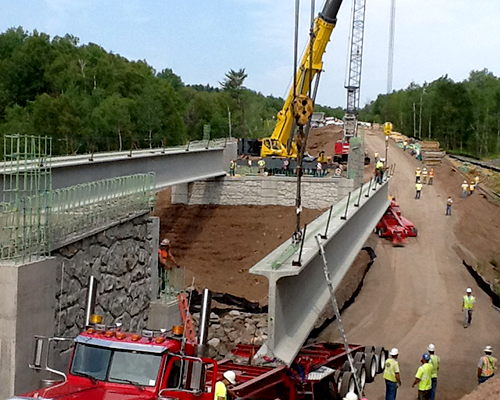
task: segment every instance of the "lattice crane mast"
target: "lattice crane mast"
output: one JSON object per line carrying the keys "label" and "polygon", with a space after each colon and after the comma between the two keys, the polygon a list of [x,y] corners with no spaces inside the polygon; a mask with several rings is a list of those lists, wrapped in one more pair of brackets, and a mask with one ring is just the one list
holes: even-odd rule
{"label": "lattice crane mast", "polygon": [[352,13],[352,20],[350,40],[347,77],[345,87],[347,90],[347,104],[346,113],[344,117],[344,141],[348,141],[349,138],[357,136],[358,130],[357,128],[359,105],[363,50],[364,40],[364,32],[365,20],[366,0],[353,0]]}

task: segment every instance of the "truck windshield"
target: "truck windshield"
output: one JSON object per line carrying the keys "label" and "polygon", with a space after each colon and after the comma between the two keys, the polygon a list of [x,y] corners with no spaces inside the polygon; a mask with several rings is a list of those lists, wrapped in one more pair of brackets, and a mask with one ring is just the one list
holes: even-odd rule
{"label": "truck windshield", "polygon": [[126,383],[143,386],[155,386],[158,375],[162,357],[161,354],[144,353],[135,351],[127,351],[87,345],[78,342],[76,348],[71,370],[71,374],[94,378],[98,380],[119,383]]}

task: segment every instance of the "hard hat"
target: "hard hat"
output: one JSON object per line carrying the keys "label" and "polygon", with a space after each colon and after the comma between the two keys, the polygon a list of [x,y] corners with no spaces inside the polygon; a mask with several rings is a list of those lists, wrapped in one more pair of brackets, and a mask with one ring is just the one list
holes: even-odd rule
{"label": "hard hat", "polygon": [[392,356],[397,356],[399,353],[398,349],[396,348],[392,348],[389,353]]}
{"label": "hard hat", "polygon": [[467,293],[471,293],[472,291],[472,289],[471,288],[467,288],[466,291]]}
{"label": "hard hat", "polygon": [[235,385],[236,383],[236,375],[234,371],[230,370],[223,373],[223,377],[227,379],[231,384]]}
{"label": "hard hat", "polygon": [[466,184],[467,182],[465,179],[463,183]]}
{"label": "hard hat", "polygon": [[170,245],[170,240],[168,239],[163,239],[160,245],[162,246],[166,246]]}
{"label": "hard hat", "polygon": [[427,362],[430,360],[430,355],[428,353],[425,353],[422,355],[422,359]]}
{"label": "hard hat", "polygon": [[431,344],[428,345],[427,348],[428,351],[433,352],[435,351],[435,345],[431,343]]}
{"label": "hard hat", "polygon": [[358,400],[358,396],[353,392],[348,392],[345,396],[343,400]]}
{"label": "hard hat", "polygon": [[380,158],[380,161],[385,162],[385,158]]}
{"label": "hard hat", "polygon": [[492,353],[492,347],[488,345],[488,346],[485,347],[484,350],[485,353]]}

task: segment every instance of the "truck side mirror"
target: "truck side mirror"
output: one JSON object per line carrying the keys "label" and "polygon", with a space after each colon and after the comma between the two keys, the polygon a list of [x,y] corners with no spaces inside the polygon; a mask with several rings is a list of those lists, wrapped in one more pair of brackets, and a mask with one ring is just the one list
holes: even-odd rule
{"label": "truck side mirror", "polygon": [[30,363],[29,367],[38,371],[42,369],[43,346],[44,339],[41,337],[35,336],[34,341],[34,350],[33,361],[31,365]]}

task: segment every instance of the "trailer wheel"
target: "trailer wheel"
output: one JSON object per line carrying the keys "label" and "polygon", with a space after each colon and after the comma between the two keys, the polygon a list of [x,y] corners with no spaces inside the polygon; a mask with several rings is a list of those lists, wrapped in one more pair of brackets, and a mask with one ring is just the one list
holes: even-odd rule
{"label": "trailer wheel", "polygon": [[[365,387],[367,374],[366,368],[364,363],[360,362],[359,362],[355,364],[356,371],[356,375],[358,379],[360,386],[360,390],[363,391],[364,387]],[[360,393],[357,394],[360,395]]]}
{"label": "trailer wheel", "polygon": [[418,229],[416,227],[412,227],[411,229],[415,236],[416,238],[418,235]]}
{"label": "trailer wheel", "polygon": [[348,360],[346,360],[343,365],[343,371],[351,371],[351,367]]}
{"label": "trailer wheel", "polygon": [[378,371],[378,366],[377,359],[376,355],[372,352],[369,352],[365,360],[365,364],[367,371],[367,382],[373,382]]}
{"label": "trailer wheel", "polygon": [[381,239],[383,236],[383,229],[381,228],[377,228],[377,234]]}
{"label": "trailer wheel", "polygon": [[356,387],[353,373],[349,371],[345,371],[342,376],[339,393],[339,398],[344,398],[347,393],[351,391],[354,392],[356,391],[355,388]]}
{"label": "trailer wheel", "polygon": [[361,351],[359,351],[355,354],[354,359],[354,363],[363,362],[365,359],[365,353]]}
{"label": "trailer wheel", "polygon": [[385,368],[385,364],[387,357],[384,347],[380,346],[379,346],[375,348],[375,354],[377,358],[378,364],[378,371],[379,373],[383,372],[384,368]]}

